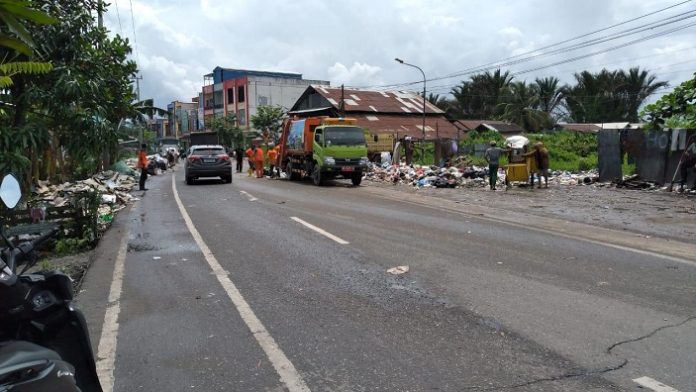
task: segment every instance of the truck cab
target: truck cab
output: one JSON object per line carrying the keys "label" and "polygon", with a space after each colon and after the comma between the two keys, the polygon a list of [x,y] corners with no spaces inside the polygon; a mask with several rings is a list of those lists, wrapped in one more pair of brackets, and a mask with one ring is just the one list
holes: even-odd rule
{"label": "truck cab", "polygon": [[363,129],[355,125],[355,119],[328,118],[323,121],[321,125],[314,129],[313,154],[314,169],[312,173],[313,180],[318,184],[324,180],[337,177],[350,178],[354,185],[359,185],[361,181],[363,172],[367,165],[367,148]]}

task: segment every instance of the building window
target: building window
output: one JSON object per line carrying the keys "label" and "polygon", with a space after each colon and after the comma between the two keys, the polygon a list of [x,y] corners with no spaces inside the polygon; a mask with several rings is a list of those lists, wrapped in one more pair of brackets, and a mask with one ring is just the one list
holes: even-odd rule
{"label": "building window", "polygon": [[233,104],[234,102],[234,88],[230,88],[228,89],[227,90],[227,103],[229,104]]}
{"label": "building window", "polygon": [[239,125],[246,125],[246,110],[244,109],[240,109],[237,117]]}
{"label": "building window", "polygon": [[245,102],[245,90],[244,86],[238,86],[237,89],[237,99],[239,103],[244,102]]}
{"label": "building window", "polygon": [[258,105],[261,106],[267,106],[268,104],[268,97],[264,96],[259,96],[258,99]]}

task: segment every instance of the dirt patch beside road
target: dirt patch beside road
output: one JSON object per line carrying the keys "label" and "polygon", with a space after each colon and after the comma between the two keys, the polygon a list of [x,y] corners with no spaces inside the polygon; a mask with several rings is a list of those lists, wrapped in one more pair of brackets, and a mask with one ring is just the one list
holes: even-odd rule
{"label": "dirt patch beside road", "polygon": [[652,236],[689,242],[696,238],[696,198],[662,191],[645,191],[620,189],[593,185],[581,186],[550,185],[549,189],[534,189],[514,187],[509,190],[490,191],[486,188],[471,188],[449,189],[428,188],[418,189],[410,186],[368,181],[365,185],[384,189],[445,199],[459,203],[478,205],[496,209],[503,213],[507,211],[559,219],[591,225],[643,234],[648,237]]}

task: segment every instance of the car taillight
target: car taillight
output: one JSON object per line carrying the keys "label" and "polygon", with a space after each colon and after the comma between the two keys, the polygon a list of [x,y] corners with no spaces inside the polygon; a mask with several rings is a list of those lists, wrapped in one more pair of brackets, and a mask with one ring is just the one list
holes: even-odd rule
{"label": "car taillight", "polygon": [[229,156],[226,154],[221,154],[216,157],[222,161],[229,161]]}
{"label": "car taillight", "polygon": [[202,160],[200,156],[192,155],[191,155],[188,157],[188,161],[191,163]]}

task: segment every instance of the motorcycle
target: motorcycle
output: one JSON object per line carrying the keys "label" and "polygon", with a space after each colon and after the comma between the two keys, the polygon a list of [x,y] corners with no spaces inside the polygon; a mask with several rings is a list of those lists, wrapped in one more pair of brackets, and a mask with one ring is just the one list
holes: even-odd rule
{"label": "motorcycle", "polygon": [[[37,262],[35,249],[58,232],[56,228],[30,241],[23,241],[15,245],[7,239],[0,221],[0,237],[7,244],[0,254],[0,391],[23,392],[68,392],[101,392],[94,356],[84,315],[72,304],[73,292],[71,279],[67,275],[56,271],[23,274]],[[18,181],[11,175],[6,175],[0,186],[0,198],[8,209],[14,209],[21,197],[21,190]],[[17,266],[24,262],[24,269],[17,274]]]}

